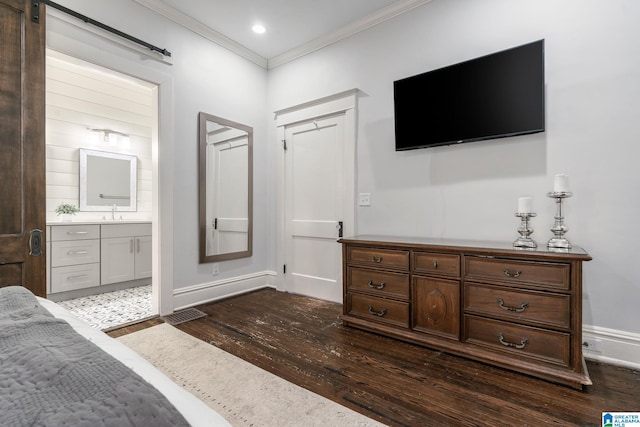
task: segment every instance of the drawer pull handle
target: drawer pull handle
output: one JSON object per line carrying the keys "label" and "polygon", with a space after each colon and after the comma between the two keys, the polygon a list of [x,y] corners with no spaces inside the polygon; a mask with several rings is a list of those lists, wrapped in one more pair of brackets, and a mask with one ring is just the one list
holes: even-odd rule
{"label": "drawer pull handle", "polygon": [[67,234],[70,235],[85,235],[89,233],[86,231],[68,231]]}
{"label": "drawer pull handle", "polygon": [[523,271],[518,270],[514,273],[512,273],[508,270],[510,269],[505,269],[503,270],[505,275],[512,278],[516,278],[520,276],[522,272]]}
{"label": "drawer pull handle", "polygon": [[500,343],[503,345],[507,347],[518,349],[523,349],[528,343],[528,339],[523,337],[520,343],[521,344],[516,344],[509,342],[505,341],[502,333],[500,333],[498,337]]}
{"label": "drawer pull handle", "polygon": [[498,305],[502,308],[502,309],[519,313],[523,312],[527,309],[529,304],[526,302],[521,303],[520,308],[515,307],[505,306],[504,303],[503,299],[499,298],[497,300]]}
{"label": "drawer pull handle", "polygon": [[378,285],[373,284],[373,283],[370,279],[368,282],[368,286],[374,289],[378,289],[378,290],[382,289],[386,286],[386,282],[382,282]]}
{"label": "drawer pull handle", "polygon": [[373,315],[380,317],[384,316],[387,312],[387,310],[388,309],[384,308],[379,312],[374,311],[372,306],[370,304],[368,307],[368,312]]}
{"label": "drawer pull handle", "polygon": [[76,251],[69,251],[68,250],[67,255],[83,255],[88,253],[88,251],[86,250],[80,250]]}
{"label": "drawer pull handle", "polygon": [[437,259],[434,259],[433,261],[433,265],[434,269],[437,269],[438,267],[438,263]]}
{"label": "drawer pull handle", "polygon": [[67,281],[72,281],[84,279],[88,278],[88,275],[78,275],[74,276],[71,276],[67,277]]}
{"label": "drawer pull handle", "polygon": [[383,258],[381,256],[379,257],[372,256],[372,261],[376,263],[380,263],[381,262]]}

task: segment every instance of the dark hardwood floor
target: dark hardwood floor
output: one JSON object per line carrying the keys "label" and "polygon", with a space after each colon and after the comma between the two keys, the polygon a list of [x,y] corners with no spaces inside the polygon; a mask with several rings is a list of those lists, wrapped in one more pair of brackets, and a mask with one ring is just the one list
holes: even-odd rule
{"label": "dark hardwood floor", "polygon": [[[633,370],[588,361],[589,371],[594,384],[580,391],[527,376],[352,328],[343,326],[339,319],[342,309],[341,305],[266,289],[196,307],[207,313],[207,317],[178,325],[179,329],[305,388],[388,425],[395,426],[465,426],[526,425],[599,426],[602,411],[640,411],[640,373]],[[108,333],[115,337],[158,323],[159,319]]]}

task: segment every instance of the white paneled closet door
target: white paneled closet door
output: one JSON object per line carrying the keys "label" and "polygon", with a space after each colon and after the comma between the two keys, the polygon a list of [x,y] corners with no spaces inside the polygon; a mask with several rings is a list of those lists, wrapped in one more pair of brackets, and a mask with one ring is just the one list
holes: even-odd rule
{"label": "white paneled closet door", "polygon": [[344,216],[344,195],[345,191],[344,166],[344,113],[330,117],[317,119],[309,122],[288,126],[285,133],[287,147],[285,157],[285,233],[287,258],[285,279],[287,291],[333,301],[341,301],[342,295],[341,245],[337,241]]}
{"label": "white paneled closet door", "polygon": [[357,88],[280,110],[275,112],[279,148],[278,153],[277,232],[277,290],[284,291],[336,302],[342,302],[342,247],[338,241],[341,229],[344,236],[353,236],[356,232],[355,199],[356,184],[355,171]]}

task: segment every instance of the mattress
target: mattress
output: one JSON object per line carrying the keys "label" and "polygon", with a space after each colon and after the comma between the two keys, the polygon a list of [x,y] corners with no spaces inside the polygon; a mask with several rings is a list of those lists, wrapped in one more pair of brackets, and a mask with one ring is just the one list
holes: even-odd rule
{"label": "mattress", "polygon": [[62,307],[51,301],[37,297],[38,302],[55,317],[67,321],[75,331],[102,349],[146,380],[168,399],[171,404],[179,411],[189,424],[195,427],[214,426],[231,426],[228,422],[219,414],[187,391],[176,384],[156,368],[132,350],[103,332],[91,327]]}

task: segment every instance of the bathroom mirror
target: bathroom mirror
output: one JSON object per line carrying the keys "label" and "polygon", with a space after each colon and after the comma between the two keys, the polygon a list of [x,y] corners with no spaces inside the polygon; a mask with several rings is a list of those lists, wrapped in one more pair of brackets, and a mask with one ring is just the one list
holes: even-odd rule
{"label": "bathroom mirror", "polygon": [[85,149],[79,149],[80,159],[80,181],[79,185],[80,195],[80,211],[111,211],[115,204],[117,212],[123,211],[128,212],[137,210],[136,204],[137,194],[137,157],[130,155]]}
{"label": "bathroom mirror", "polygon": [[207,263],[252,256],[252,160],[253,128],[202,112],[198,116],[199,126],[199,209],[200,263]]}

